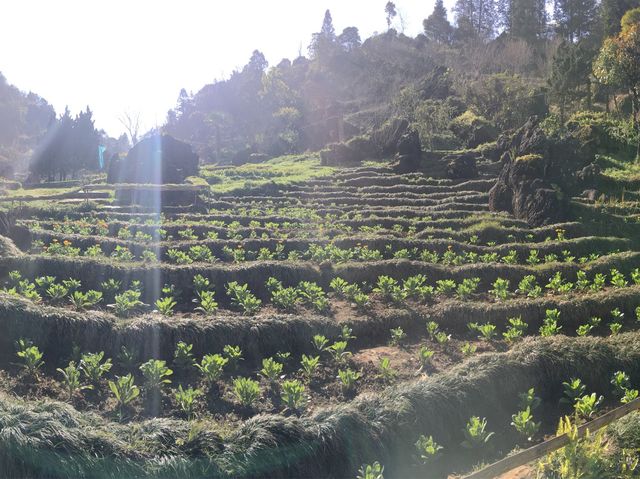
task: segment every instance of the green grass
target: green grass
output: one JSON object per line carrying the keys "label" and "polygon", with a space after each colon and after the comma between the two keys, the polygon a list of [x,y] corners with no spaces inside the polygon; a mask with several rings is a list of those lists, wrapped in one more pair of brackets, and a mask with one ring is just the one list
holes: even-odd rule
{"label": "green grass", "polygon": [[211,192],[216,193],[228,193],[247,188],[260,186],[271,182],[283,185],[308,180],[316,177],[330,175],[335,168],[321,166],[318,153],[298,155],[289,155],[276,158],[257,164],[246,164],[241,166],[217,167],[203,167],[200,174],[211,184]]}
{"label": "green grass", "polygon": [[634,161],[633,159],[618,157],[607,155],[598,155],[597,159],[602,169],[602,174],[616,181],[636,181],[640,180],[640,162]]}
{"label": "green grass", "polygon": [[22,197],[37,198],[56,195],[60,195],[74,191],[79,189],[77,187],[70,187],[66,188],[38,188],[26,189],[22,188],[14,190],[7,190],[5,197],[8,198],[17,198]]}

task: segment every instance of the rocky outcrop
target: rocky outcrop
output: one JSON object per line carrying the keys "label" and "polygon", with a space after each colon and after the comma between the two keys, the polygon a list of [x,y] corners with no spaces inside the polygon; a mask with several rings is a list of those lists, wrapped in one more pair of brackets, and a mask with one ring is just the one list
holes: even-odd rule
{"label": "rocky outcrop", "polygon": [[107,183],[162,184],[183,183],[187,177],[197,175],[199,158],[192,150],[191,146],[168,135],[163,134],[150,137],[139,142],[130,150],[125,159],[113,159],[109,164]]}
{"label": "rocky outcrop", "polygon": [[400,174],[415,172],[420,169],[422,158],[422,150],[419,136],[416,130],[409,130],[399,139],[397,146],[397,152],[395,158],[395,162],[393,166],[394,171]]}
{"label": "rocky outcrop", "polygon": [[321,164],[324,166],[343,166],[347,167],[360,165],[363,159],[363,155],[361,151],[355,148],[353,148],[344,143],[334,143],[328,145],[326,148],[320,151]]}
{"label": "rocky outcrop", "polygon": [[18,256],[22,254],[21,250],[28,250],[31,246],[32,240],[32,236],[29,230],[26,226],[16,225],[14,218],[8,214],[0,211],[0,257],[5,257]]}
{"label": "rocky outcrop", "polygon": [[442,158],[445,163],[446,161],[446,176],[450,179],[472,179],[478,177],[478,172],[476,160],[477,160],[477,154],[472,151],[465,151],[465,152],[448,155]]}
{"label": "rocky outcrop", "polygon": [[398,146],[403,136],[409,128],[409,122],[405,119],[398,119],[396,118],[386,123],[380,128],[371,132],[371,138],[378,151],[378,156],[382,158],[392,156],[398,152]]}

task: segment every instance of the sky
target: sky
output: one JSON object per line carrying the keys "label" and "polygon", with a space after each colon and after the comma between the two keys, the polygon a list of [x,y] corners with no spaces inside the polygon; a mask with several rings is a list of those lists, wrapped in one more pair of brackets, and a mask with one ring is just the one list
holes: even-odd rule
{"label": "sky", "polygon": [[[358,26],[362,40],[374,33],[386,31],[384,7],[387,0],[236,0],[226,2],[215,0],[3,0],[0,4],[0,69],[8,81],[24,91],[33,91],[48,100],[60,114],[67,105],[74,114],[88,106],[93,110],[96,126],[114,137],[125,131],[120,121],[124,113],[139,114],[143,131],[163,124],[168,110],[174,107],[181,87],[194,94],[205,84],[228,77],[230,73],[246,64],[255,48],[262,51],[272,66],[284,58],[294,59],[301,52],[305,54],[313,32],[319,31],[326,8],[330,9],[337,34],[348,26]],[[432,12],[436,0],[396,0],[395,5],[405,21],[405,34],[414,36],[422,30],[422,20]],[[449,11],[455,0],[444,0]]]}

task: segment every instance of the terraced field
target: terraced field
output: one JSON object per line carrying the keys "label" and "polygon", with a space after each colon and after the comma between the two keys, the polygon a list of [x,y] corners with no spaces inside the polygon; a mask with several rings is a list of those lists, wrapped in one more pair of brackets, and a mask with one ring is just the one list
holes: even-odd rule
{"label": "terraced field", "polygon": [[30,229],[32,245],[0,257],[0,274],[6,287],[0,295],[1,346],[0,461],[11,475],[35,477],[355,477],[362,464],[383,463],[386,477],[445,477],[504,456],[554,433],[560,417],[576,410],[586,419],[635,396],[640,375],[637,319],[640,312],[640,254],[624,229],[608,231],[584,220],[533,228],[507,215],[488,212],[488,191],[495,182],[496,164],[484,164],[479,179],[466,181],[434,179],[421,174],[398,175],[384,165],[334,171],[330,175],[282,184],[268,183],[251,189],[238,188],[204,196],[200,209],[174,208],[163,213],[115,205],[21,207],[17,223]]}

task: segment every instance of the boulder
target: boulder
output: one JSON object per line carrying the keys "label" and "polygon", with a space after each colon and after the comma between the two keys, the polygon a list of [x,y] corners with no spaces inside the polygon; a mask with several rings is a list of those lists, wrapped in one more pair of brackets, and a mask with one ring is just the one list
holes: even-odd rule
{"label": "boulder", "polygon": [[395,158],[396,162],[393,166],[394,172],[401,174],[415,172],[420,169],[422,157],[422,152],[420,140],[418,132],[416,130],[410,129],[399,139],[397,146],[397,152]]}
{"label": "boulder", "polygon": [[483,117],[476,114],[470,111],[466,112],[452,120],[449,127],[454,134],[464,142],[467,147],[474,148],[480,145],[491,142],[496,140],[498,133],[497,129],[494,124]]}
{"label": "boulder", "polygon": [[162,134],[143,139],[130,150],[125,159],[115,158],[110,162],[107,179],[108,183],[162,184],[172,184],[183,183],[187,177],[197,175],[199,158],[192,150],[191,146],[168,135]]}
{"label": "boulder", "polygon": [[454,154],[443,157],[443,161],[446,162],[446,176],[450,179],[470,179],[478,177],[478,171],[476,161],[476,153],[472,151]]}
{"label": "boulder", "polygon": [[320,151],[321,164],[324,166],[356,166],[360,165],[363,159],[362,152],[350,147],[344,143],[331,143],[324,149]]}
{"label": "boulder", "polygon": [[489,206],[492,211],[504,211],[512,213],[516,218],[525,220],[531,225],[536,226],[563,221],[566,217],[568,208],[566,198],[561,192],[556,189],[546,177],[546,173],[548,169],[548,160],[537,154],[530,154],[509,161],[505,164],[496,184],[489,192]]}
{"label": "boulder", "polygon": [[380,157],[388,157],[394,155],[397,151],[399,142],[402,137],[407,131],[409,127],[409,122],[405,119],[398,119],[396,118],[386,123],[380,128],[371,132],[371,139],[376,146]]}

